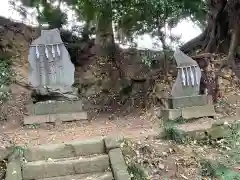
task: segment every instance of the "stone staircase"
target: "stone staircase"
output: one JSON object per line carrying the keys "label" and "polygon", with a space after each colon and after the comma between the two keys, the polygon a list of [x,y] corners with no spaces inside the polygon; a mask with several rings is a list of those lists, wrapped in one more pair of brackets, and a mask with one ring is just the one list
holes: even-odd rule
{"label": "stone staircase", "polygon": [[[100,138],[81,142],[74,142],[62,144],[47,145],[43,145],[34,147],[29,147],[24,150],[23,160],[17,162],[16,159],[9,162],[6,175],[6,180],[115,180],[126,180],[130,179],[127,169],[120,147],[119,141],[115,138],[106,138],[104,139]],[[15,166],[11,165],[15,162]]]}

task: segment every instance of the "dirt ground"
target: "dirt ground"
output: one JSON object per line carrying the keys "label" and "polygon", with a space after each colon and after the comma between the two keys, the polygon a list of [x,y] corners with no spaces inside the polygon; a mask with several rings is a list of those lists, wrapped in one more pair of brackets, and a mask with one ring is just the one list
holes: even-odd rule
{"label": "dirt ground", "polygon": [[146,120],[146,118],[138,114],[134,115],[129,115],[125,117],[120,117],[114,120],[109,120],[109,114],[101,114],[92,121],[90,122],[72,122],[60,124],[55,126],[54,124],[47,124],[27,126],[24,127],[20,126],[18,128],[16,124],[12,124],[12,128],[9,124],[5,124],[3,130],[4,134],[8,135],[16,144],[25,145],[34,145],[54,143],[62,143],[74,140],[82,140],[96,137],[100,136],[117,135],[123,135],[127,137],[137,137],[141,136],[144,137],[153,134],[157,133],[154,129],[155,123],[150,121]]}

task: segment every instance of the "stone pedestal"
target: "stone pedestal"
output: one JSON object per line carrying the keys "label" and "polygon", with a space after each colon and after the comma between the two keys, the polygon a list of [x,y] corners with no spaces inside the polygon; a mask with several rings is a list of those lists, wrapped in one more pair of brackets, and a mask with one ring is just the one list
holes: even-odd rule
{"label": "stone pedestal", "polygon": [[38,124],[50,122],[54,123],[59,122],[71,121],[78,120],[87,120],[87,113],[83,110],[83,106],[82,101],[78,100],[79,101],[51,101],[39,102],[35,104],[28,105],[28,110],[29,116],[24,117],[24,124]]}
{"label": "stone pedestal", "polygon": [[194,96],[190,96],[176,97],[172,97],[168,99],[168,108],[161,111],[161,114],[164,120],[174,120],[181,117],[185,119],[191,119],[203,117],[212,117],[216,115],[211,99],[212,99],[211,96],[203,95],[198,95]]}
{"label": "stone pedestal", "polygon": [[197,95],[193,96],[189,96],[175,97],[169,97],[168,100],[168,104],[170,109],[181,108],[196,106],[203,106],[207,104],[208,104],[208,96],[206,95]]}

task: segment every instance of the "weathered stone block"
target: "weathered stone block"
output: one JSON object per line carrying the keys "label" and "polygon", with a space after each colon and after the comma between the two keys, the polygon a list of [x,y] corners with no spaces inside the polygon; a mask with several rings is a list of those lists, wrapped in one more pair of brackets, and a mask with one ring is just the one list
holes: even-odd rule
{"label": "weathered stone block", "polygon": [[201,130],[199,131],[192,131],[186,132],[186,134],[196,140],[202,140],[207,137],[207,133],[206,135],[205,131]]}
{"label": "weathered stone block", "polygon": [[50,158],[53,159],[67,158],[79,156],[83,156],[97,154],[103,154],[105,151],[104,142],[102,138],[97,138],[91,140],[85,141],[68,143],[64,144],[58,144],[44,145],[32,147],[29,147],[25,150],[24,155],[25,159],[30,162],[35,161],[42,160],[46,160]]}
{"label": "weathered stone block", "polygon": [[105,146],[108,153],[111,149],[120,148],[121,142],[121,141],[123,138],[124,137],[114,136],[108,136],[110,137],[106,137],[104,140],[105,144]]}
{"label": "weathered stone block", "polygon": [[196,106],[200,106],[207,105],[208,103],[208,96],[206,95],[197,95],[193,96],[189,96],[177,97],[173,97],[169,98],[168,104],[169,102],[169,108],[172,109],[182,108]]}
{"label": "weathered stone block", "polygon": [[162,111],[161,109],[161,114],[164,120],[174,120],[180,117],[181,117],[182,113],[181,115],[181,109],[163,109]]}
{"label": "weathered stone block", "polygon": [[4,179],[9,180],[20,180],[24,179],[22,178],[21,161],[22,156],[19,152],[15,151],[9,156],[8,157],[8,161],[6,173],[6,178]]}
{"label": "weathered stone block", "polygon": [[122,152],[120,148],[115,148],[117,149],[113,149],[109,151],[109,154],[111,166],[114,175],[114,179],[117,180],[129,180],[131,179],[129,174],[127,170],[127,168]]}
{"label": "weathered stone block", "polygon": [[232,130],[228,127],[223,125],[221,126],[213,127],[208,130],[207,131],[207,132],[211,139],[225,138],[233,136],[232,135]]}
{"label": "weathered stone block", "polygon": [[23,179],[27,180],[36,179],[40,179],[54,177],[70,175],[79,174],[83,174],[97,172],[102,172],[106,170],[109,166],[109,157],[106,155],[101,155],[97,156],[88,158],[78,158],[62,159],[43,161],[39,161],[29,162],[25,164],[23,164],[22,169]]}
{"label": "weathered stone block", "polygon": [[82,101],[56,101],[56,113],[74,112],[78,112],[82,111],[83,104]]}
{"label": "weathered stone block", "polygon": [[22,176],[21,165],[19,160],[13,160],[9,162],[8,161],[7,167],[6,176],[5,180],[22,180]]}
{"label": "weathered stone block", "polygon": [[41,102],[34,104],[28,105],[28,107],[27,108],[30,115],[42,115],[51,114],[64,113],[77,112],[81,112],[83,106],[82,101],[49,101],[45,102]]}
{"label": "weathered stone block", "polygon": [[46,102],[42,103],[38,103],[34,104],[33,108],[35,109],[33,110],[35,115],[51,114],[53,114],[57,113],[56,111],[56,107],[55,109],[56,104],[53,102]]}
{"label": "weathered stone block", "polygon": [[25,125],[32,124],[51,123],[57,122],[63,122],[79,120],[86,120],[88,119],[87,114],[86,112],[79,112],[77,113],[56,114],[53,114],[41,115],[25,116],[24,119],[24,123]]}
{"label": "weathered stone block", "polygon": [[185,119],[190,119],[204,117],[209,117],[216,116],[215,110],[213,105],[209,104],[202,106],[196,106],[183,108],[177,109],[165,109],[161,110],[161,113],[164,120],[174,120],[180,117],[182,117]]}
{"label": "weathered stone block", "polygon": [[216,116],[215,110],[213,105],[209,104],[208,105],[202,106],[198,106],[182,108],[182,117],[185,119],[190,119],[203,117],[207,117]]}
{"label": "weathered stone block", "polygon": [[48,178],[40,179],[43,180],[113,180],[113,176],[111,172],[105,172],[103,173],[86,174],[74,175],[65,176],[57,177]]}

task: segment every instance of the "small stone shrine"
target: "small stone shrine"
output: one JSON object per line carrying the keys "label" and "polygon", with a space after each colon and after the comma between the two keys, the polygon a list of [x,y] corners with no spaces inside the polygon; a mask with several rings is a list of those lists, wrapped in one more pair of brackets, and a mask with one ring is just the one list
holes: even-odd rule
{"label": "small stone shrine", "polygon": [[70,59],[70,56],[60,36],[60,31],[57,29],[50,30],[41,30],[41,36],[33,41],[30,47],[28,59],[29,61],[29,80],[32,85],[34,89],[33,94],[39,98],[37,99],[44,99],[44,100],[33,103],[28,106],[29,116],[24,117],[24,124],[29,124],[61,121],[83,120],[87,119],[87,113],[82,110],[82,101],[78,99],[77,91],[72,86],[74,82],[74,73],[75,69]]}
{"label": "small stone shrine", "polygon": [[178,49],[177,49],[174,54],[175,59],[177,64],[178,74],[175,82],[172,88],[171,95],[166,99],[167,103],[166,103],[168,107],[162,110],[162,115],[164,119],[168,119],[173,120],[182,117],[185,119],[190,119],[204,117],[210,117],[215,116],[215,112],[214,107],[212,103],[212,97],[206,94],[202,95],[199,94],[200,88],[201,71],[196,61],[186,55]]}

